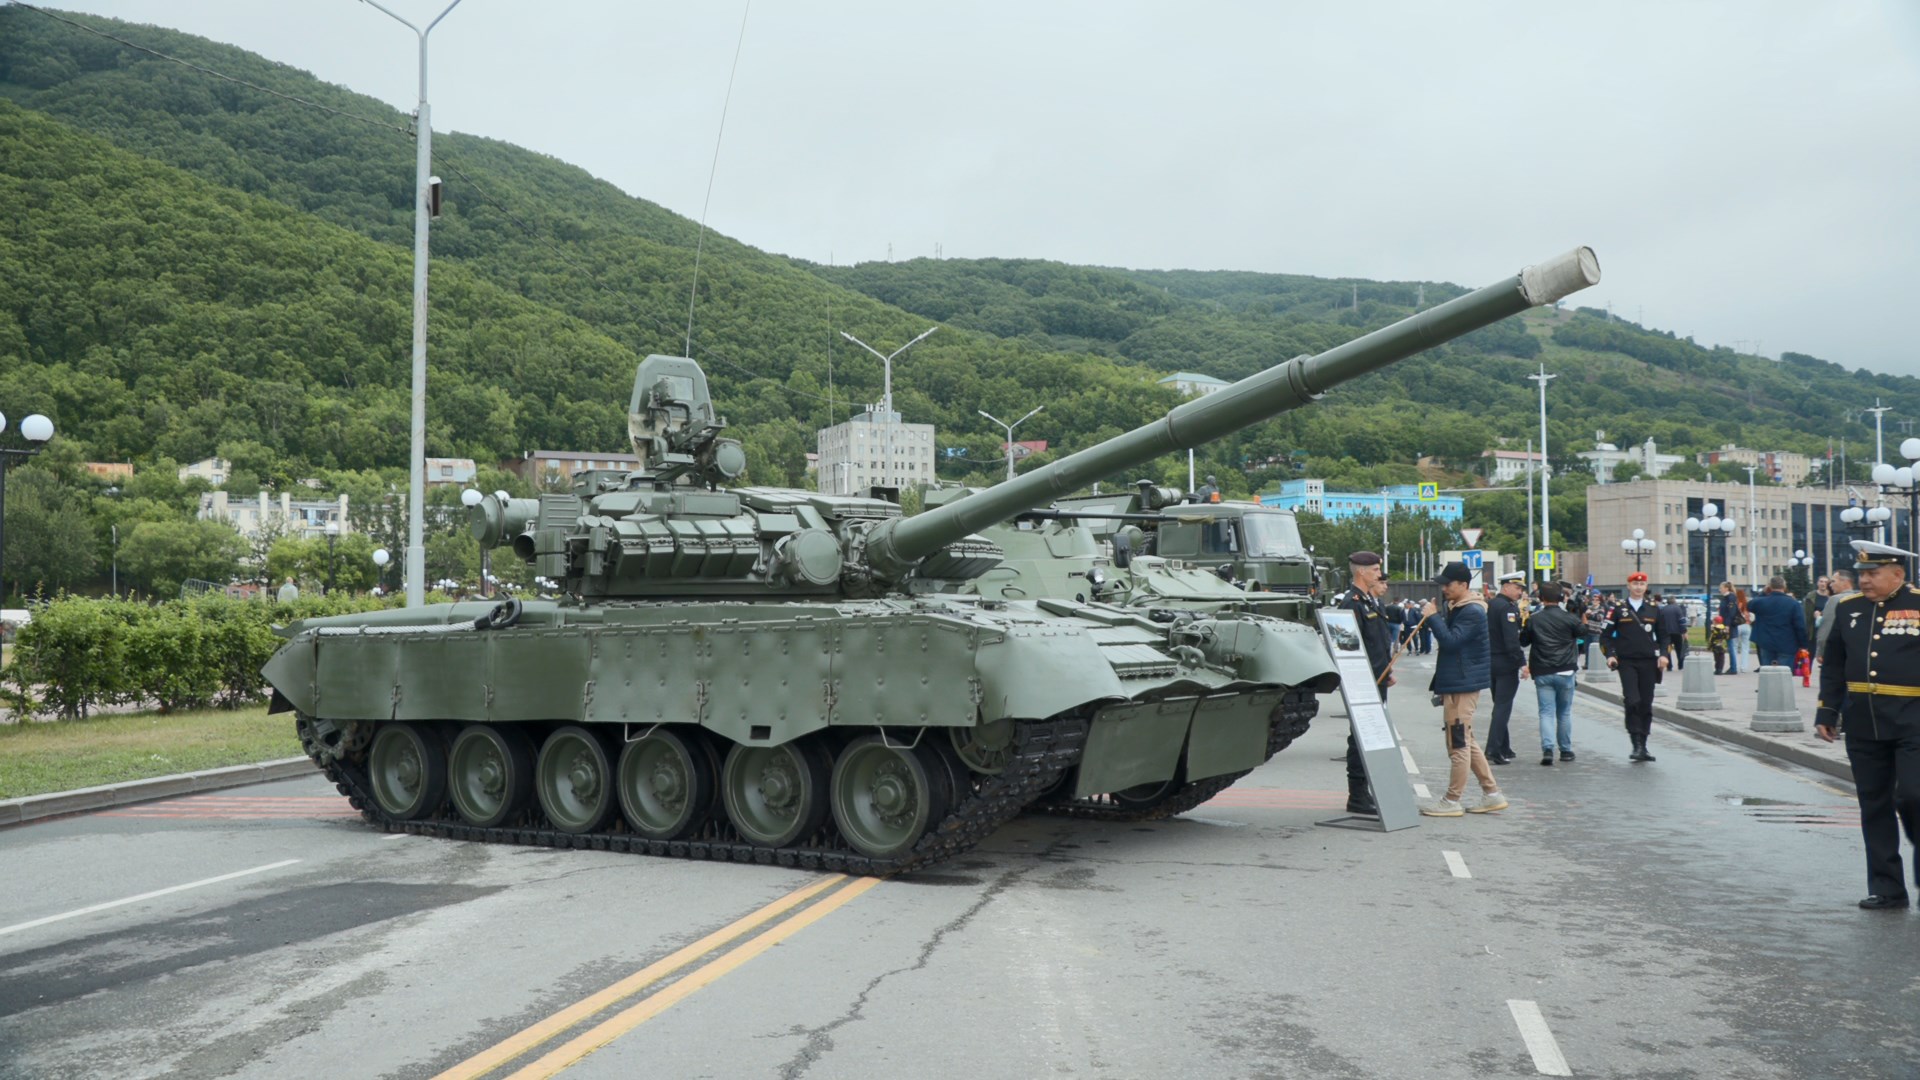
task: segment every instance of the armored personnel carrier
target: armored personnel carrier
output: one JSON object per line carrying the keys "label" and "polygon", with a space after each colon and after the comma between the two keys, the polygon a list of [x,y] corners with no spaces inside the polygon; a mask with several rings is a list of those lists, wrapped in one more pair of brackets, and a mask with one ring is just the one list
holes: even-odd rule
{"label": "armored personnel carrier", "polygon": [[1320,354],[1291,359],[1113,439],[909,520],[889,501],[728,484],[742,475],[746,457],[714,410],[702,369],[690,358],[651,356],[639,365],[628,414],[639,470],[579,476],[575,492],[524,500],[487,497],[472,513],[481,544],[507,548],[565,591],[558,601],[447,604],[300,621],[264,670],[276,712],[292,712],[304,749],[368,819],[386,829],[446,837],[889,874],[960,853],[1032,803],[1105,816],[1151,816],[1190,806],[1260,764],[1307,729],[1318,694],[1338,685],[1329,657],[1304,626],[1228,612],[1160,621],[1126,608],[1054,597],[1019,601],[961,594],[960,587],[999,565],[1004,553],[978,531],[1171,453],[1313,402],[1330,387],[1599,280],[1594,254],[1585,247]]}

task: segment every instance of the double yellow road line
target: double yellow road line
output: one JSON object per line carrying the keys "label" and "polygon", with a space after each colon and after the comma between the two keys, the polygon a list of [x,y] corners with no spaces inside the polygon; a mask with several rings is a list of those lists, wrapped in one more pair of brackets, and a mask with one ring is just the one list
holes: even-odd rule
{"label": "double yellow road line", "polygon": [[[435,1080],[472,1080],[489,1075],[720,949],[727,949],[668,985],[619,1010],[511,1073],[508,1080],[534,1080],[551,1077],[821,919],[880,883],[881,878],[851,878],[837,873],[800,888],[615,983],[555,1013],[441,1073]],[[806,904],[803,910],[740,944],[732,945],[738,939]]]}

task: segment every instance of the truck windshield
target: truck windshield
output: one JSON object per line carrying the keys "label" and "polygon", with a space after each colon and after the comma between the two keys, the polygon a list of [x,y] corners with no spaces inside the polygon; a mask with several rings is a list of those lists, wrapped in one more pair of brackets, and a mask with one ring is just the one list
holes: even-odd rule
{"label": "truck windshield", "polygon": [[1268,513],[1245,514],[1242,520],[1245,528],[1247,555],[1257,557],[1295,557],[1304,558],[1307,554],[1295,519],[1291,514]]}

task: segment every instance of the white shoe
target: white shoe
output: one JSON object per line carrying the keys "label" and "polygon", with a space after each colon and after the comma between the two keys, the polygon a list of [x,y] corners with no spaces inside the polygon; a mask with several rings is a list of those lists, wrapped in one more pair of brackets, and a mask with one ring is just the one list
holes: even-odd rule
{"label": "white shoe", "polygon": [[1445,798],[1441,798],[1420,807],[1420,813],[1425,816],[1446,817],[1452,817],[1463,816],[1466,811],[1461,802]]}
{"label": "white shoe", "polygon": [[1486,813],[1495,812],[1506,809],[1509,805],[1508,801],[1500,791],[1494,791],[1483,795],[1470,806],[1465,807],[1465,812],[1472,813]]}

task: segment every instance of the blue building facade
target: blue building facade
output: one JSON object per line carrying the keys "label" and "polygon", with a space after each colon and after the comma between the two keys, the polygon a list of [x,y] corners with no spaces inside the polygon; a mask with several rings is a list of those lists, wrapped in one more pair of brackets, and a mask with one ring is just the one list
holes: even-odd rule
{"label": "blue building facade", "polygon": [[1432,500],[1420,500],[1419,485],[1400,485],[1373,492],[1346,492],[1326,490],[1323,480],[1302,479],[1282,482],[1279,493],[1259,495],[1262,505],[1291,510],[1312,512],[1328,520],[1339,520],[1360,516],[1378,517],[1385,513],[1426,513],[1443,522],[1456,523],[1463,517],[1463,500],[1458,496],[1442,495]]}

